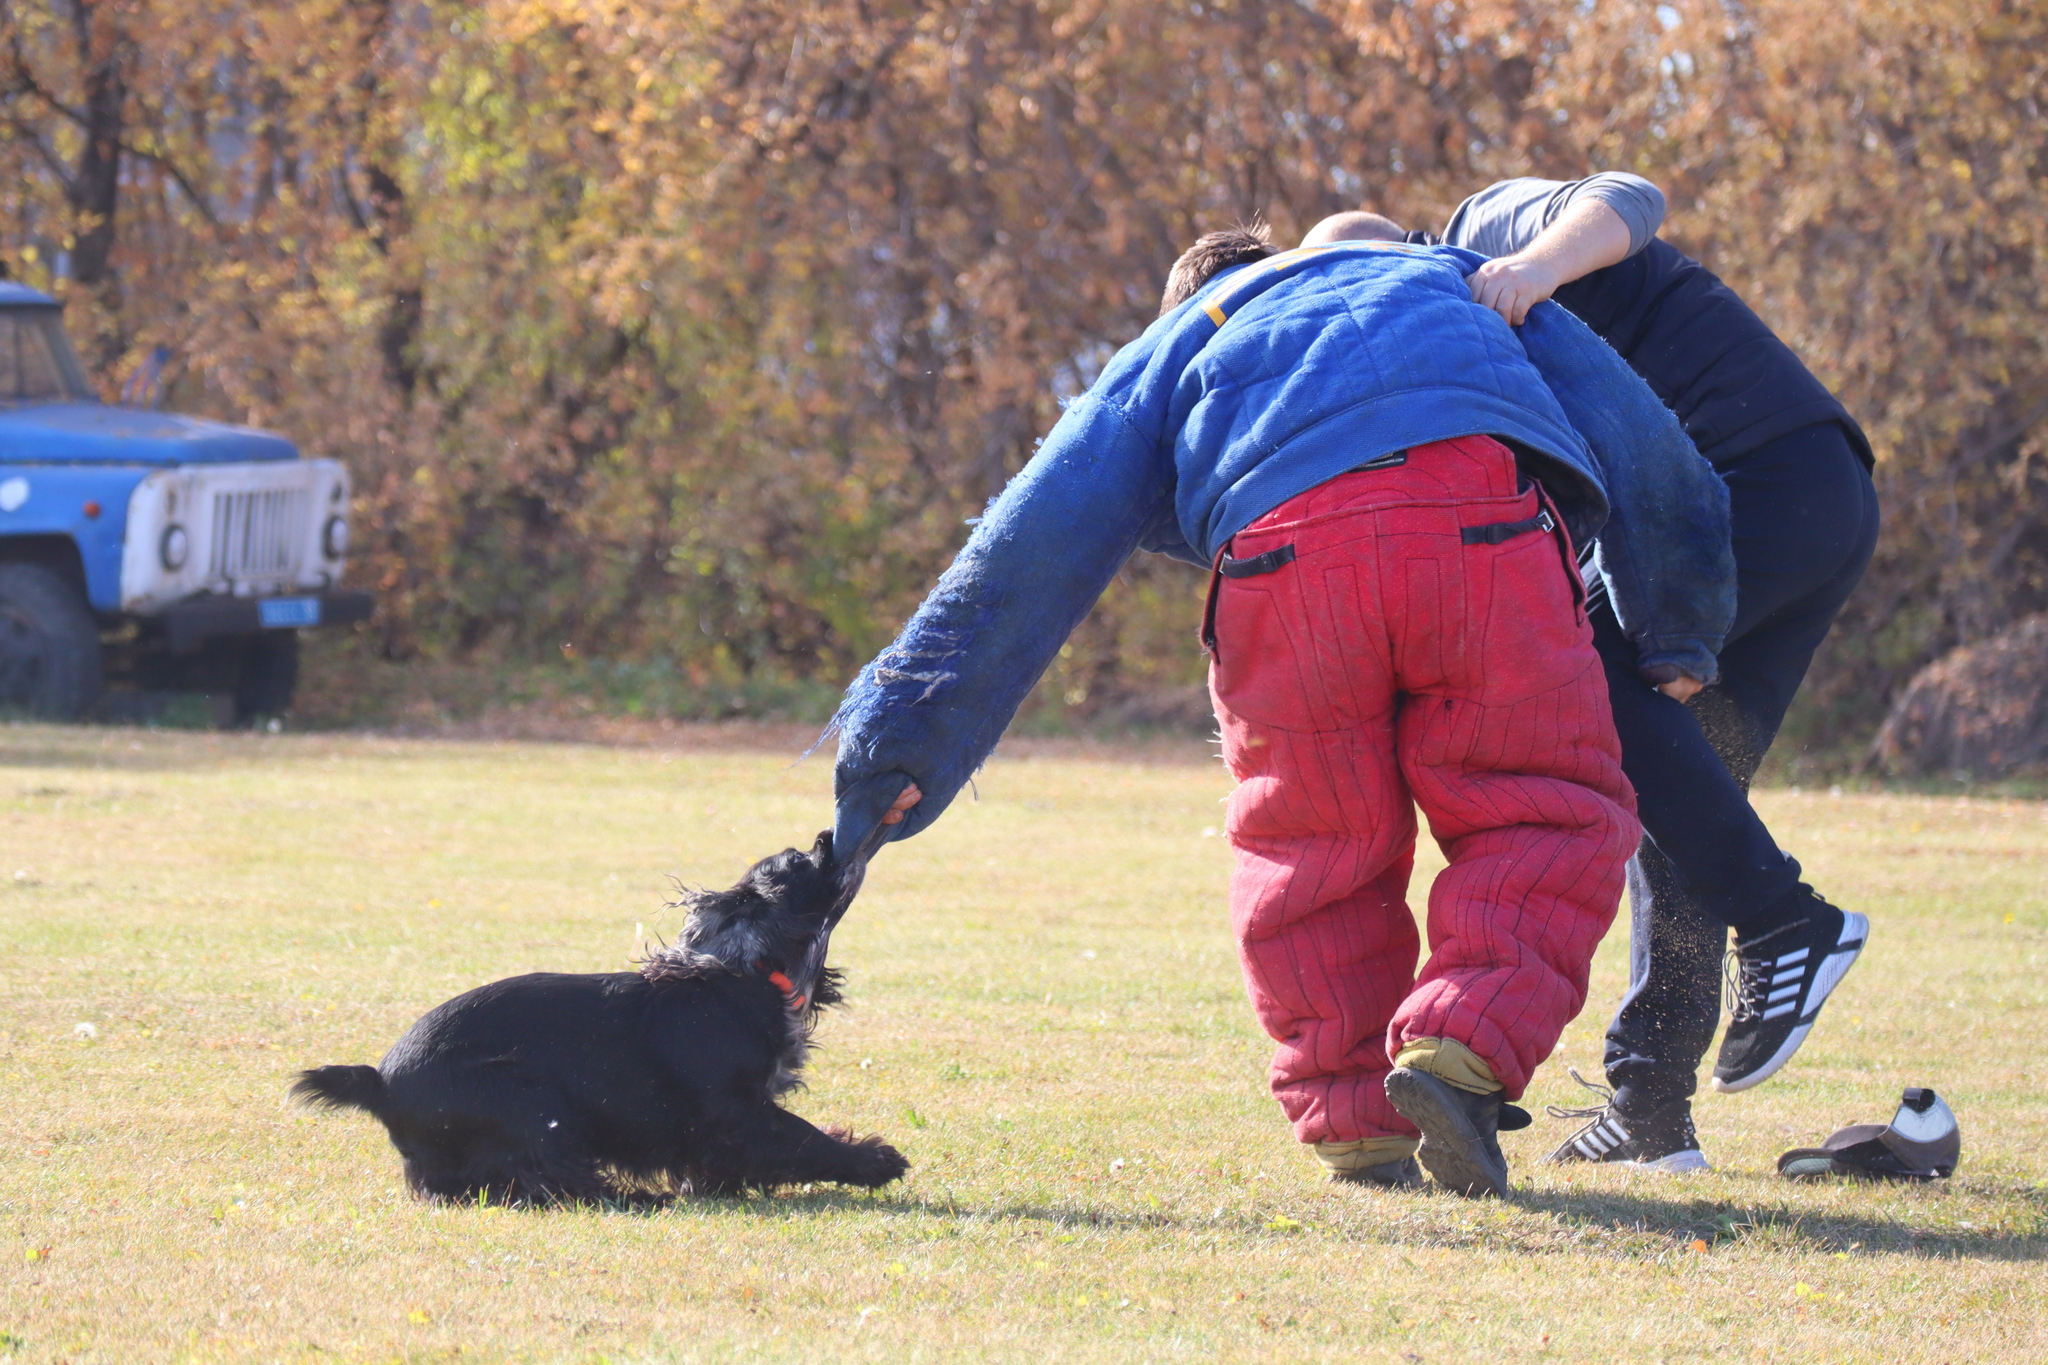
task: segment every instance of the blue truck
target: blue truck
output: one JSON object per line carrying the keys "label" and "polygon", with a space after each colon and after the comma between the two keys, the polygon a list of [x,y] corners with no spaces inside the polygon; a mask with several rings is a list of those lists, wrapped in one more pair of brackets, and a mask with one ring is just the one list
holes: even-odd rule
{"label": "blue truck", "polygon": [[94,714],[110,684],[146,693],[205,692],[221,700],[223,716],[243,723],[283,713],[297,684],[299,631],[363,621],[372,609],[370,594],[340,587],[348,541],[349,479],[334,459],[304,459],[290,440],[271,432],[96,401],[64,330],[59,302],[44,293],[0,279],[0,713],[69,720]]}

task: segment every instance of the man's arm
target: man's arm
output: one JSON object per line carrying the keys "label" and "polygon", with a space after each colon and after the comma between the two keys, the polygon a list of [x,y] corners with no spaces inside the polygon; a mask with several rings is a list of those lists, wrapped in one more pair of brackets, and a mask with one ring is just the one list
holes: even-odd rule
{"label": "man's arm", "polygon": [[1162,477],[1154,441],[1135,429],[1119,407],[1090,396],[1068,411],[1024,470],[1004,489],[954,562],[891,646],[859,672],[833,721],[841,736],[835,771],[835,848],[858,848],[879,823],[897,826],[891,838],[909,837],[935,820],[994,748],[1024,697],[1142,539],[1170,512],[1171,480]]}
{"label": "man's arm", "polygon": [[1637,253],[1656,235],[1667,207],[1661,191],[1645,178],[1624,173],[1601,173],[1573,183],[1524,178],[1497,183],[1462,203],[1446,229],[1444,241],[1495,257],[1468,279],[1475,300],[1519,327],[1534,304],[1547,299],[1561,286]]}
{"label": "man's arm", "polygon": [[1627,223],[1608,205],[1593,198],[1572,205],[1525,249],[1484,263],[1467,281],[1475,301],[1501,314],[1512,326],[1521,326],[1530,308],[1550,298],[1556,289],[1597,269],[1620,262],[1630,254],[1630,231]]}
{"label": "man's arm", "polygon": [[1534,307],[1517,335],[1569,419],[1599,459],[1609,495],[1610,517],[1596,538],[1596,563],[1622,628],[1639,649],[1638,670],[1646,683],[1681,692],[1683,679],[1706,685],[1718,677],[1717,655],[1735,615],[1736,585],[1726,485],[1698,452],[1668,408],[1608,345],[1561,306],[1550,304]]}

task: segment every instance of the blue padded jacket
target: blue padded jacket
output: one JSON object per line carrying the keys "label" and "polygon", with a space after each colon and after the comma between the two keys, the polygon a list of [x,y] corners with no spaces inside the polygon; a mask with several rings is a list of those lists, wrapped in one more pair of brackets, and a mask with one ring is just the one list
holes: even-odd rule
{"label": "blue padded jacket", "polygon": [[1369,459],[1433,441],[1484,432],[1514,443],[1557,504],[1578,544],[1598,537],[1590,571],[1601,574],[1646,670],[1666,664],[1708,682],[1735,604],[1726,489],[1661,402],[1603,342],[1561,308],[1540,305],[1519,330],[1471,300],[1465,278],[1486,258],[1454,247],[1359,242],[1293,251],[1223,273],[1116,355],[992,505],[967,544],[894,643],[856,677],[837,716],[838,847],[857,847],[908,778],[925,794],[892,834],[900,839],[934,820],[989,753],[1047,664],[1135,548],[1159,551],[1208,567],[1238,529],[1277,505]]}

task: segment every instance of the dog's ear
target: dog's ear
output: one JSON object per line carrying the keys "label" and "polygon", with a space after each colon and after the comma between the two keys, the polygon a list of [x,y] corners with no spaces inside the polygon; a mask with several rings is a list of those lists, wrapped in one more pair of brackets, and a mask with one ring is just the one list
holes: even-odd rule
{"label": "dog's ear", "polygon": [[810,858],[821,869],[829,871],[835,870],[835,858],[832,830],[825,830],[819,834],[810,852]]}
{"label": "dog's ear", "polygon": [[810,1004],[814,1010],[835,1006],[843,1003],[843,974],[836,969],[822,968],[817,971],[809,999]]}
{"label": "dog's ear", "polygon": [[670,880],[675,892],[675,899],[667,903],[670,909],[683,911],[687,915],[695,915],[706,908],[708,902],[715,900],[717,893],[707,891],[701,888],[685,885],[679,879],[672,876]]}

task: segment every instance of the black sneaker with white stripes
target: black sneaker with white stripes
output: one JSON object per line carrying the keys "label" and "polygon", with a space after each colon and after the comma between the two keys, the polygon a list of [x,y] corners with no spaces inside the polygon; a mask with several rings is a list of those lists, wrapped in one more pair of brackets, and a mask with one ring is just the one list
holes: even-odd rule
{"label": "black sneaker with white stripes", "polygon": [[1712,1169],[1698,1144],[1691,1117],[1689,1100],[1681,1100],[1644,1116],[1625,1115],[1612,1104],[1613,1090],[1585,1080],[1574,1068],[1571,1077],[1600,1098],[1602,1103],[1582,1108],[1546,1106],[1552,1118],[1590,1120],[1546,1159],[1554,1163],[1593,1162],[1667,1174],[1678,1174]]}
{"label": "black sneaker with white stripes", "polygon": [[1806,916],[1749,940],[1738,940],[1728,958],[1730,1022],[1716,1062],[1713,1086],[1719,1092],[1738,1092],[1767,1080],[1788,1062],[1809,1034],[1827,998],[1853,964],[1868,938],[1867,917],[1838,909],[1802,886],[1809,908]]}

